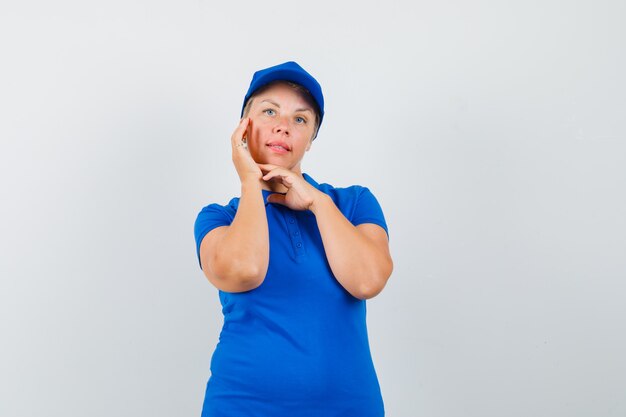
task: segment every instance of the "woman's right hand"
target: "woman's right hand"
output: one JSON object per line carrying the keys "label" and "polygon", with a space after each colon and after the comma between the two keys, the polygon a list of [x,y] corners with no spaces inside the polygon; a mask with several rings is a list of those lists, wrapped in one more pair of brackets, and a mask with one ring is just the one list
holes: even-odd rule
{"label": "woman's right hand", "polygon": [[255,180],[262,181],[263,174],[261,170],[250,154],[242,139],[245,137],[250,121],[249,116],[241,119],[240,123],[231,136],[232,154],[232,159],[238,174],[241,182],[243,183],[248,180]]}

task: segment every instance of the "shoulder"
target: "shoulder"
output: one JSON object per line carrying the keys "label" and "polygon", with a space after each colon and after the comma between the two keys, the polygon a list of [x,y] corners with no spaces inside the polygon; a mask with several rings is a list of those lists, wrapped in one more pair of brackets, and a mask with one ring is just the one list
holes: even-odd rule
{"label": "shoulder", "polygon": [[239,197],[233,197],[227,204],[211,203],[203,207],[198,214],[198,217],[204,217],[214,215],[219,215],[234,216],[238,207],[239,201]]}
{"label": "shoulder", "polygon": [[195,227],[197,238],[202,236],[215,227],[223,225],[230,225],[234,219],[239,203],[239,197],[234,197],[226,204],[212,203],[203,207],[197,215],[195,222]]}
{"label": "shoulder", "polygon": [[365,186],[356,184],[344,187],[338,187],[325,183],[320,183],[318,189],[328,195],[337,203],[345,204],[354,203],[362,197],[366,195],[372,195],[371,190]]}
{"label": "shoulder", "polygon": [[331,197],[337,207],[352,224],[356,226],[365,223],[372,223],[381,226],[389,236],[388,228],[382,208],[377,199],[369,188],[365,186],[356,184],[345,187],[335,187],[326,183],[318,184],[318,189]]}
{"label": "shoulder", "polygon": [[357,210],[369,207],[374,203],[378,205],[376,198],[370,189],[366,186],[358,184],[342,187],[336,187],[327,183],[320,183],[317,188],[324,193],[329,195],[339,209],[350,219],[351,217]]}
{"label": "shoulder", "polygon": [[196,242],[196,246],[198,259],[200,262],[200,246],[203,239],[211,230],[221,226],[230,226],[235,216],[239,201],[239,198],[233,198],[225,205],[214,203],[207,205],[201,209],[196,218],[194,225],[194,234]]}

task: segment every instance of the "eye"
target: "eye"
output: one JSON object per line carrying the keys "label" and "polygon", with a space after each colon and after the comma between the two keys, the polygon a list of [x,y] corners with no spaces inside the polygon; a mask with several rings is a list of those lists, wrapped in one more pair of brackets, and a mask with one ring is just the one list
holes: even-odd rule
{"label": "eye", "polygon": [[307,122],[305,118],[301,117],[296,117],[296,123],[301,124],[305,124]]}
{"label": "eye", "polygon": [[267,109],[263,111],[266,115],[271,116],[273,116],[277,113],[272,109]]}

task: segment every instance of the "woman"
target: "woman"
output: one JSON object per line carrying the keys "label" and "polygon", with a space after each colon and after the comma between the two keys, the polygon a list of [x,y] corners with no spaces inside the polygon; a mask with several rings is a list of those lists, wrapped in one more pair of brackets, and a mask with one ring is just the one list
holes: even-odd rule
{"label": "woman", "polygon": [[202,416],[261,416],[265,417],[334,416],[380,417],[384,415],[384,404],[370,352],[366,324],[366,299],[373,297],[383,289],[393,269],[388,246],[388,233],[382,210],[372,193],[362,185],[340,188],[318,183],[300,169],[303,156],[311,147],[324,116],[324,102],[321,88],[316,80],[295,62],[287,62],[255,73],[245,98],[240,122],[232,136],[232,158],[241,182],[241,197],[232,199],[227,205],[211,204],[202,209],[195,223],[197,253],[201,268],[209,281],[219,290],[224,322],[211,362],[211,376],[207,385]]}

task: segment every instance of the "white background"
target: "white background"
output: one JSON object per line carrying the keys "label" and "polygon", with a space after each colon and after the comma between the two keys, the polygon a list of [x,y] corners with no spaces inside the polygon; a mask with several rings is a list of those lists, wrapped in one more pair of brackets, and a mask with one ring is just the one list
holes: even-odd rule
{"label": "white background", "polygon": [[241,191],[231,161],[229,138],[238,121],[242,100],[254,70],[295,59],[321,82],[326,98],[326,117],[314,145],[303,161],[303,171],[334,186],[366,185],[375,193],[386,214],[395,269],[385,291],[367,302],[371,349],[389,417],[626,416],[626,219],[626,47],[626,7],[624,1],[374,1],[292,2],[126,1],[12,1],[0,5],[0,251],[0,416],[199,416],[213,351],[223,321],[216,289],[204,278],[196,259],[192,227],[199,209],[212,202],[225,203]]}

